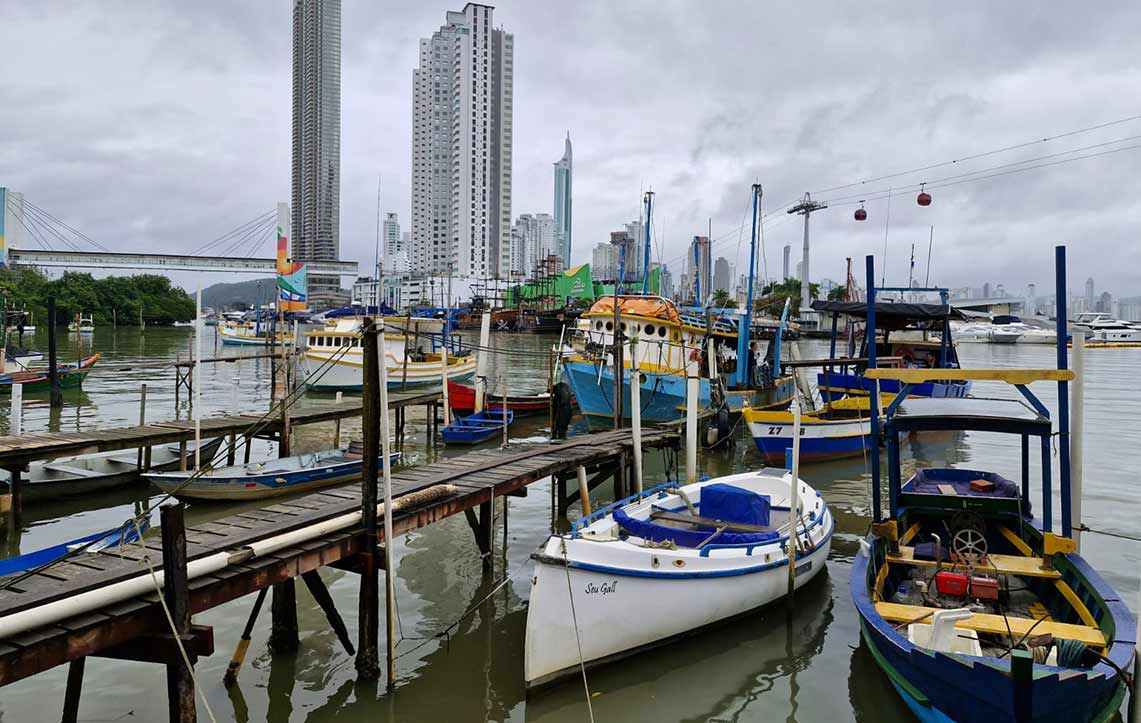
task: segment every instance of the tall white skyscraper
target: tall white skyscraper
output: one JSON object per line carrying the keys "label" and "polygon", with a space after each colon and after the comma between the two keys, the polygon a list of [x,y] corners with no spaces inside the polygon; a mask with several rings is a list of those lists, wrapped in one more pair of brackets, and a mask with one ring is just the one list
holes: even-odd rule
{"label": "tall white skyscraper", "polygon": [[414,272],[445,273],[474,277],[506,277],[510,268],[513,62],[513,36],[492,26],[493,7],[469,2],[461,12],[448,11],[445,24],[429,38],[420,40],[420,65],[413,72],[413,161],[411,265]]}
{"label": "tall white skyscraper", "polygon": [[573,178],[572,147],[568,131],[565,143],[564,157],[554,164],[554,207],[555,235],[559,253],[563,258],[564,266],[569,267],[572,241],[572,200]]}
{"label": "tall white skyscraper", "polygon": [[527,276],[533,274],[537,265],[549,255],[557,253],[554,218],[549,214],[523,214],[518,217],[512,231],[511,272]]}
{"label": "tall white skyscraper", "polygon": [[[340,121],[341,0],[293,0],[292,131],[292,256],[298,261],[339,259]],[[310,305],[319,308],[338,303],[340,278],[310,275],[308,279]]]}
{"label": "tall white skyscraper", "polygon": [[387,257],[394,257],[402,251],[402,239],[398,215],[394,212],[387,212],[382,225],[382,238],[384,254]]}

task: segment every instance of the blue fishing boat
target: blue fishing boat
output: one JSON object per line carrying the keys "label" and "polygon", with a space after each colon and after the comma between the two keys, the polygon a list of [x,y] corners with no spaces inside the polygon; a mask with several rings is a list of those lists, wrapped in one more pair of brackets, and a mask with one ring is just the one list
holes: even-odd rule
{"label": "blue fishing boat", "polygon": [[[1075,376],[1066,368],[1065,329],[1064,249],[1058,248],[1058,370],[876,369],[874,348],[869,353],[867,379],[894,382],[900,388],[880,417],[876,395],[871,396],[870,412],[874,448],[886,438],[888,515],[881,515],[879,454],[872,454],[873,525],[853,562],[849,589],[859,616],[863,644],[919,721],[971,723],[1001,720],[1041,722],[1104,721],[1117,716],[1137,635],[1135,619],[1119,595],[1076,550],[1070,485],[1068,383]],[[903,484],[900,463],[900,439],[913,431],[984,431],[1021,437],[1021,484],[986,469],[919,469]],[[1015,386],[1026,402],[973,399],[908,399],[917,385],[970,380],[1001,381]],[[1054,435],[1050,412],[1028,387],[1034,381],[1058,382],[1058,436]],[[1040,509],[1034,515],[1031,497],[1030,454],[1032,437],[1040,440],[1042,459]],[[1060,530],[1056,533],[1050,470],[1052,442],[1060,450]],[[868,337],[874,337],[878,313],[872,290],[867,309]],[[867,260],[869,287],[874,276],[871,256]]]}
{"label": "blue fishing boat", "polygon": [[468,416],[458,418],[444,428],[441,433],[443,441],[450,444],[475,444],[487,441],[503,434],[504,426],[510,426],[514,418],[514,412],[499,410],[479,412]]}
{"label": "blue fishing boat", "polygon": [[[185,471],[143,475],[146,479],[163,491],[181,498],[208,500],[237,500],[260,499],[359,480],[362,472],[362,447],[358,441],[344,448],[270,460],[265,462],[235,465],[197,471]],[[394,463],[400,459],[400,453],[392,453],[389,461]]]}
{"label": "blue fishing boat", "polygon": [[[966,318],[946,302],[948,290],[940,288],[908,290],[938,292],[943,300],[938,304],[877,301],[875,307],[877,328],[875,356],[883,362],[911,368],[959,369],[959,361],[951,333],[950,321]],[[826,403],[849,396],[867,396],[875,387],[875,382],[866,377],[867,363],[860,362],[850,366],[830,367],[818,374],[818,389],[821,397]],[[867,319],[868,304],[858,301],[815,300],[811,305],[815,311],[831,315],[830,358],[835,358],[838,339],[843,330],[838,324],[839,317],[844,316],[853,321]],[[944,398],[962,398],[967,396],[971,386],[970,381],[956,380],[938,380],[910,386],[910,396]],[[895,394],[902,386],[893,379],[880,379],[880,391],[884,394]],[[867,340],[871,335],[865,332],[858,357],[864,359],[869,357]],[[856,334],[851,334],[847,341],[849,358],[855,357]],[[872,292],[898,291],[894,288],[878,288]]]}

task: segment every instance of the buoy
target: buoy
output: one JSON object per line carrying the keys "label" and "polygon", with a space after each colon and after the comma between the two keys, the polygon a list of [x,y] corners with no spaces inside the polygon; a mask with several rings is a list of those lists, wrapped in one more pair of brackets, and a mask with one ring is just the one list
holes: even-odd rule
{"label": "buoy", "polygon": [[867,217],[866,211],[863,205],[865,201],[861,200],[861,207],[855,211],[854,215],[855,221],[865,221]]}
{"label": "buoy", "polygon": [[918,205],[926,207],[931,205],[932,199],[931,195],[924,190],[925,184],[921,184],[921,190],[917,197],[917,201]]}

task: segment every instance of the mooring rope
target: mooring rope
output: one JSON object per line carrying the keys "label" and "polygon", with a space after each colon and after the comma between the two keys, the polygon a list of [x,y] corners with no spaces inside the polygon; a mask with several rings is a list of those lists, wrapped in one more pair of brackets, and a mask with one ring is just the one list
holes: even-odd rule
{"label": "mooring rope", "polygon": [[572,623],[574,628],[579,660],[579,664],[582,677],[590,722],[594,723],[594,718],[591,697],[582,651],[579,630],[570,577],[570,567],[564,538],[560,538],[560,544],[564,562],[564,568],[566,575],[568,594],[568,600],[570,604],[572,615]]}

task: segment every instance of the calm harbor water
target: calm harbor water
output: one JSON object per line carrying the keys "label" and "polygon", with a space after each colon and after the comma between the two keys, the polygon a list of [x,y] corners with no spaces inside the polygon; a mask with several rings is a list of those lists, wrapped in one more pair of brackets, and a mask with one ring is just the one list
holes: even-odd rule
{"label": "calm harbor water", "polygon": [[[195,617],[196,622],[214,626],[216,653],[198,663],[199,720],[236,721],[528,721],[554,723],[589,719],[582,681],[574,678],[527,700],[522,681],[523,636],[530,579],[529,556],[552,530],[550,481],[533,484],[527,497],[509,499],[505,533],[500,506],[494,576],[484,577],[469,527],[461,515],[401,537],[396,548],[399,646],[396,693],[356,683],[353,665],[303,585],[298,588],[301,649],[295,656],[271,656],[266,650],[270,614],[263,612],[238,686],[227,692],[220,680],[254,599],[252,595]],[[838,522],[827,573],[797,595],[794,613],[781,605],[589,674],[595,721],[908,721],[909,713],[859,642],[857,617],[847,591],[850,562],[870,521],[869,475],[866,460],[858,459],[803,467],[802,476],[825,494]],[[175,404],[173,369],[133,368],[187,357],[192,337],[186,329],[102,329],[88,340],[69,339],[64,352],[74,357],[77,343],[105,355],[80,392],[68,393],[63,411],[49,411],[46,396],[25,400],[25,431],[110,427],[138,422],[140,383],[148,383],[147,421],[190,417],[188,399]],[[1141,495],[1131,464],[1141,419],[1130,374],[1141,361],[1139,348],[1088,351],[1084,518],[1094,529],[1137,535]],[[80,717],[81,721],[166,720],[164,672],[159,666],[94,659],[87,666]],[[25,513],[18,548],[24,553],[126,520],[146,492],[131,492],[34,508]],[[985,434],[956,434],[914,439],[905,452],[904,467],[940,465],[983,467],[1016,479],[1019,474],[1018,440]],[[206,367],[201,399],[205,413],[265,411],[269,394],[269,365],[263,360]],[[59,720],[65,666],[5,688],[0,696],[0,722]],[[1083,553],[1136,608],[1141,544],[1089,533],[1083,537]],[[961,344],[964,367],[1053,367],[1055,350],[1048,346]],[[497,357],[489,377],[508,380],[511,392],[537,391],[546,387],[547,367],[542,355]],[[701,473],[716,476],[761,465],[743,427],[732,450],[700,455]],[[419,464],[463,451],[429,447],[425,441],[422,410],[411,410],[403,446],[405,464]],[[355,637],[357,578],[329,568],[322,571],[348,627]],[[299,452],[325,448],[332,443],[332,424],[298,429],[295,447]],[[492,344],[509,352],[541,352],[550,338],[495,335]],[[188,524],[230,513],[233,505],[190,505]],[[546,418],[520,420],[510,430],[515,438],[545,435]],[[667,459],[656,451],[646,458],[647,486],[664,478]],[[1002,385],[976,384],[974,395],[1014,398]],[[1036,391],[1053,410],[1055,385],[1037,384]],[[805,341],[802,356],[823,356],[825,343]],[[7,432],[8,403],[0,401],[0,433]],[[251,353],[250,349],[217,347],[217,354]],[[359,424],[345,424],[343,440],[359,433]],[[255,459],[273,455],[271,446],[256,448]],[[32,345],[46,349],[46,334],[41,330]],[[605,484],[595,495],[598,502],[611,495]]]}

